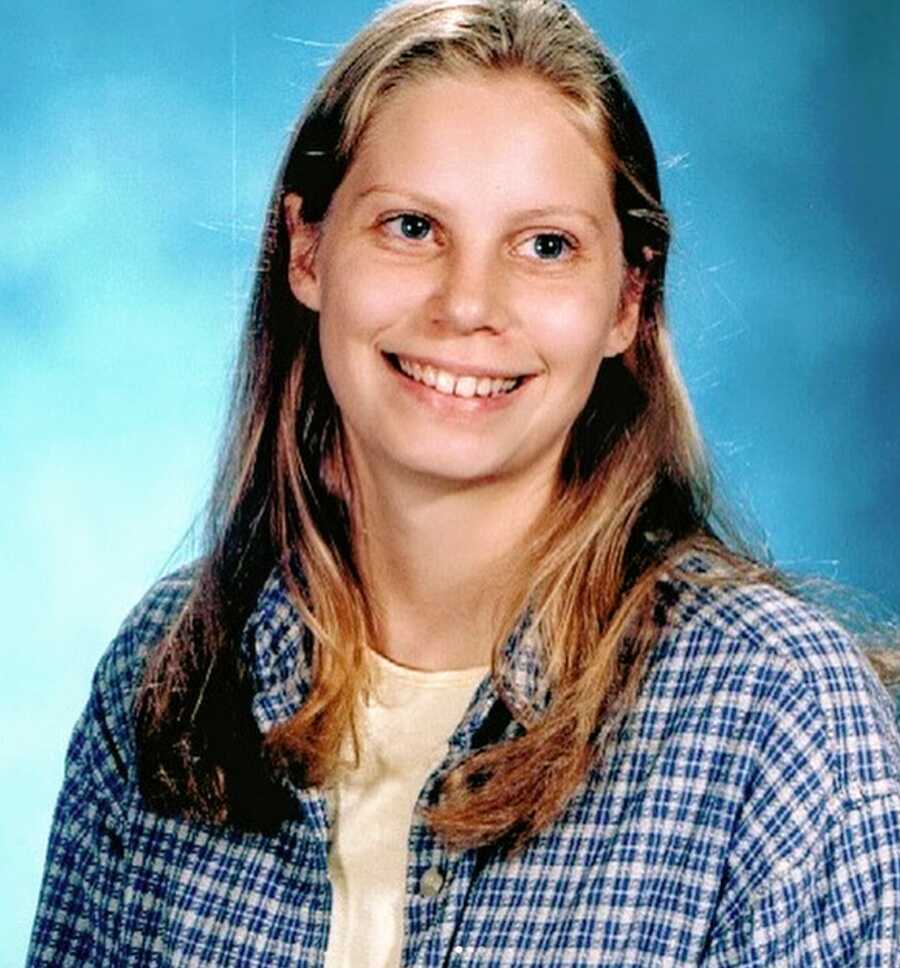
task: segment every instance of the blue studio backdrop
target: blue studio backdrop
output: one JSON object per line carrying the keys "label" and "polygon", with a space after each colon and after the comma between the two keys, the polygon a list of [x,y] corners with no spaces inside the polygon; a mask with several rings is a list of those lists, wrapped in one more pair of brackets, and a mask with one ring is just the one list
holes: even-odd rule
{"label": "blue studio backdrop", "polygon": [[[23,962],[68,734],[86,698],[93,667],[127,611],[155,578],[190,554],[175,551],[206,495],[269,187],[291,123],[330,56],[375,10],[374,0],[261,0],[49,3],[6,5],[0,39],[2,150],[0,189],[0,578],[5,618],[0,708],[0,968]],[[730,0],[584,0],[580,7],[622,63],[659,149],[666,200],[676,222],[668,305],[678,351],[707,441],[732,501],[764,530],[776,562],[798,572],[824,575],[876,596],[887,610],[900,606],[898,483],[900,329],[896,277],[900,207],[895,184],[899,5],[891,0],[766,0],[753,4]]]}

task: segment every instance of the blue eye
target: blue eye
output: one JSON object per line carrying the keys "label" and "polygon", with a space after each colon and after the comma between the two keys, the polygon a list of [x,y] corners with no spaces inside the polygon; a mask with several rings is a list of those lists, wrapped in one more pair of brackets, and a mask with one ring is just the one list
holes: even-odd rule
{"label": "blue eye", "polygon": [[533,253],[539,259],[546,261],[558,260],[572,248],[571,243],[563,235],[556,233],[540,233],[531,240]]}
{"label": "blue eye", "polygon": [[431,231],[432,227],[430,220],[423,216],[412,213],[405,213],[387,220],[384,224],[393,228],[394,231],[405,239],[413,241],[421,241],[427,238]]}

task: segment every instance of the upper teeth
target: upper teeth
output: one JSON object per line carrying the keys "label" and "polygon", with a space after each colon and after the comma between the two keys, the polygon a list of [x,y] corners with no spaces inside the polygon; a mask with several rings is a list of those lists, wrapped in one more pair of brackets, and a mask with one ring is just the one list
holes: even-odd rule
{"label": "upper teeth", "polygon": [[428,365],[422,365],[398,356],[397,360],[401,371],[411,378],[430,387],[443,394],[469,398],[476,396],[487,397],[503,394],[515,388],[518,382],[518,378],[494,378],[485,376],[459,375]]}

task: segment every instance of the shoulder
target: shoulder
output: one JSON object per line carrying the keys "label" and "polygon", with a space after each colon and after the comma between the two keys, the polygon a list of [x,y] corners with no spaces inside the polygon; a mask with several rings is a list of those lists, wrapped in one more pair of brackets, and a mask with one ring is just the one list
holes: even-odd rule
{"label": "shoulder", "polygon": [[93,679],[91,693],[82,725],[93,737],[94,765],[100,767],[112,763],[118,773],[131,774],[133,762],[133,702],[142,679],[149,654],[164,637],[179,615],[191,592],[197,567],[195,563],[183,567],[156,581],[129,613],[98,663]]}
{"label": "shoulder", "polygon": [[661,764],[668,799],[687,812],[694,803],[700,832],[727,845],[723,852],[717,934],[724,945],[743,950],[736,940],[753,923],[754,963],[769,963],[772,951],[799,925],[813,939],[824,910],[837,911],[861,938],[860,924],[875,925],[881,912],[892,918],[900,848],[900,745],[892,702],[853,637],[821,608],[782,588],[763,582],[717,581],[702,567],[672,572],[669,614],[645,681],[643,722],[654,724],[652,760]]}
{"label": "shoulder", "polygon": [[193,587],[197,564],[189,564],[156,581],[127,615],[111,644],[101,659],[95,677],[95,685],[113,691],[128,691],[139,681],[148,654],[163,638],[185,605]]}
{"label": "shoulder", "polygon": [[718,725],[732,744],[738,734],[757,757],[791,748],[799,766],[825,770],[834,792],[897,783],[900,778],[900,748],[893,704],[853,637],[820,608],[772,584],[712,579],[712,570],[703,559],[694,558],[682,563],[671,579],[671,607],[648,676],[648,687],[657,704],[673,715],[686,709],[716,708]]}

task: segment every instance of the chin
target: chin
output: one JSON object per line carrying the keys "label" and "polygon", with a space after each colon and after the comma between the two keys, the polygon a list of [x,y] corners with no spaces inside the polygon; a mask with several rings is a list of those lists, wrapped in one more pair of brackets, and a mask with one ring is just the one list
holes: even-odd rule
{"label": "chin", "polygon": [[468,479],[477,479],[486,473],[491,473],[497,466],[498,462],[485,454],[483,450],[466,447],[460,448],[452,448],[440,445],[437,435],[430,441],[424,441],[425,447],[417,447],[413,450],[406,446],[385,449],[384,453],[394,467],[402,473],[438,479],[443,478],[452,481],[464,481]]}
{"label": "chin", "polygon": [[492,465],[474,466],[470,463],[464,464],[455,464],[451,462],[429,463],[424,462],[407,465],[408,471],[414,476],[438,484],[442,482],[450,486],[456,487],[468,485],[475,485],[499,479],[504,475],[501,470]]}
{"label": "chin", "polygon": [[468,450],[463,450],[457,453],[418,454],[413,457],[409,455],[398,461],[411,475],[437,483],[444,482],[450,486],[475,485],[499,481],[505,478],[511,479],[527,475],[528,465],[496,454],[474,453]]}

